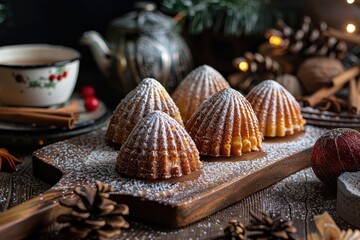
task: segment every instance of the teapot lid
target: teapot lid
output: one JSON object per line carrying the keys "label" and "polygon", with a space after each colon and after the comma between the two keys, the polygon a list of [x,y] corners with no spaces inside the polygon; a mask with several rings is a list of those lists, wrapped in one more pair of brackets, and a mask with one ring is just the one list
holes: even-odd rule
{"label": "teapot lid", "polygon": [[163,14],[156,10],[156,4],[151,2],[138,2],[134,4],[135,11],[130,12],[121,17],[115,19],[110,22],[110,27],[115,28],[119,30],[131,32],[146,31],[152,31],[158,29],[169,30],[173,27],[175,23],[173,19]]}

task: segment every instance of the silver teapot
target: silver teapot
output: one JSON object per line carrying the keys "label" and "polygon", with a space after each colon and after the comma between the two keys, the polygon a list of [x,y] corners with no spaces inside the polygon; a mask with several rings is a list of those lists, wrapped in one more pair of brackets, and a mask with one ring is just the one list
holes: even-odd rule
{"label": "silver teapot", "polygon": [[190,51],[183,39],[174,31],[174,22],[172,18],[166,16],[157,11],[155,3],[143,2],[138,2],[135,6],[136,10],[125,15],[110,22],[107,31],[107,41],[98,33],[94,31],[88,31],[84,33],[81,39],[82,43],[89,46],[92,53],[98,66],[103,73],[110,81],[109,90],[113,91],[117,98],[122,98],[138,84],[144,77],[151,77],[157,79],[171,93],[178,84],[192,68],[192,59]]}

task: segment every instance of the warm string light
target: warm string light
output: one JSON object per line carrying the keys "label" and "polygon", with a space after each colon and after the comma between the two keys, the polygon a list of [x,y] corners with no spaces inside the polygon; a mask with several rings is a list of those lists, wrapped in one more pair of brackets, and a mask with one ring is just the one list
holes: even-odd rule
{"label": "warm string light", "polygon": [[280,46],[283,45],[283,39],[281,37],[274,35],[272,35],[269,39],[269,43],[272,45],[276,46]]}
{"label": "warm string light", "polygon": [[[346,32],[350,34],[351,34],[355,33],[357,29],[356,30],[356,25],[355,25],[352,23],[348,23],[346,27]],[[349,5],[350,3],[350,5],[355,3],[355,0],[346,0]]]}
{"label": "warm string light", "polygon": [[245,61],[243,61],[239,63],[238,68],[243,72],[247,72],[249,68],[249,64]]}
{"label": "warm string light", "polygon": [[351,34],[355,32],[356,30],[356,26],[354,24],[350,23],[348,25],[347,23],[346,29],[347,33]]}

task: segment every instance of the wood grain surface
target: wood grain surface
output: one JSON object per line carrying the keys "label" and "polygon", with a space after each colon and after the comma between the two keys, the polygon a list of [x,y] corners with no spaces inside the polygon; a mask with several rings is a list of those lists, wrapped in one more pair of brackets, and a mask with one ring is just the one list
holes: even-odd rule
{"label": "wood grain surface", "polygon": [[[130,228],[122,231],[124,232],[117,239],[162,239],[166,240],[183,239],[214,239],[222,234],[227,222],[231,219],[237,219],[246,224],[249,222],[249,211],[253,210],[256,212],[263,211],[276,213],[281,212],[293,221],[298,230],[298,234],[303,240],[309,232],[315,231],[313,219],[314,215],[327,211],[334,217],[337,224],[344,229],[351,227],[351,226],[339,218],[336,212],[336,193],[328,190],[316,177],[311,169],[307,169],[301,171],[286,178],[278,183],[257,192],[229,207],[192,224],[182,228],[166,228],[127,218],[130,223]],[[16,156],[25,161],[17,167],[18,171],[12,174],[0,172],[0,210],[4,211],[44,192],[52,187],[32,176],[32,168],[31,155],[32,151],[15,152]],[[27,239],[58,239],[58,230],[62,226],[55,224],[41,232],[36,233]],[[13,152],[17,149],[9,150]]]}

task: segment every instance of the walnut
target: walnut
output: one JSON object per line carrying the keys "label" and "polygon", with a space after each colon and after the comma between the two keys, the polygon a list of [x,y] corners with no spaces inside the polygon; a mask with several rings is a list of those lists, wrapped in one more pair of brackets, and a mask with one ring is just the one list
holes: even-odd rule
{"label": "walnut", "polygon": [[332,78],[337,75],[343,72],[344,68],[340,61],[336,59],[323,57],[313,57],[303,62],[299,67],[297,75],[299,79],[303,85],[307,93],[307,94],[311,94],[323,87],[329,86]]}

